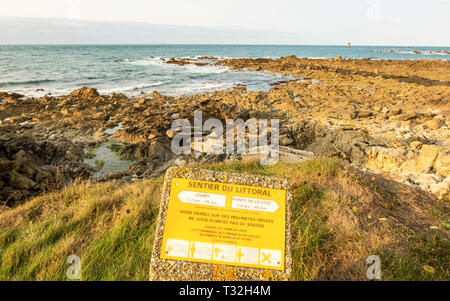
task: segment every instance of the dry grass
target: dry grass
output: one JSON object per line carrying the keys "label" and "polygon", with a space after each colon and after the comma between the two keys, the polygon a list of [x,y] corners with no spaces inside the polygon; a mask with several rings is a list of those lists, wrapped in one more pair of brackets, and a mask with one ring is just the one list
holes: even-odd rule
{"label": "dry grass", "polygon": [[[206,167],[216,170],[251,173],[271,176],[284,177],[290,180],[293,196],[293,252],[294,264],[292,280],[366,280],[366,258],[372,254],[381,256],[382,278],[386,280],[449,280],[449,200],[445,199],[440,201],[424,192],[377,176],[342,167],[337,161],[329,159],[315,159],[301,164],[279,163],[273,166],[262,166],[255,162],[240,162],[214,165]],[[65,280],[68,266],[65,261],[69,255],[76,254],[81,258],[82,280],[147,280],[162,178],[158,178],[124,185],[113,182],[99,184],[81,183],[57,193],[50,193],[33,199],[15,208],[0,210],[0,280]]]}

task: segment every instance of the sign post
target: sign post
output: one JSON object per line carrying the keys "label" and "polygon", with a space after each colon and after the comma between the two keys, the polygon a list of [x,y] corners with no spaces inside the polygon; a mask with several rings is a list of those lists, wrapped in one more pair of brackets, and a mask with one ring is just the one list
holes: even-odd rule
{"label": "sign post", "polygon": [[290,200],[289,183],[285,180],[251,175],[216,172],[197,169],[171,168],[166,173],[150,268],[150,280],[283,280],[289,277],[291,269],[290,238]]}

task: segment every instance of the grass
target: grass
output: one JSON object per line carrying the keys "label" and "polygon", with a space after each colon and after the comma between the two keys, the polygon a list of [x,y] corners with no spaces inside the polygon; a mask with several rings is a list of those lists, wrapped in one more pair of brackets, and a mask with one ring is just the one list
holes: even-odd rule
{"label": "grass", "polygon": [[[366,280],[367,257],[372,254],[381,256],[382,280],[450,280],[449,257],[450,252],[448,215],[450,206],[448,198],[439,201],[426,193],[372,174],[364,173],[341,166],[336,160],[320,158],[297,164],[278,163],[272,166],[262,166],[257,162],[235,162],[204,167],[214,170],[257,174],[287,178],[290,182],[293,195],[292,211],[293,247],[293,272],[290,280]],[[96,184],[82,183],[67,188],[62,191],[50,193],[37,197],[18,207],[0,210],[0,280],[67,280],[66,271],[69,266],[66,262],[68,256],[74,254],[81,258],[82,280],[147,280],[156,219],[158,214],[159,201],[162,177],[123,185],[113,182]]]}

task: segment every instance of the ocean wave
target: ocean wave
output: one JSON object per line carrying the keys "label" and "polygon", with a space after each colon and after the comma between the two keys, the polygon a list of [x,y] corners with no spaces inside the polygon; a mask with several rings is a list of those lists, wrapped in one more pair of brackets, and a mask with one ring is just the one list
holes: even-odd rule
{"label": "ocean wave", "polygon": [[450,55],[450,51],[446,51],[440,50],[442,51],[422,51],[421,53],[424,55]]}
{"label": "ocean wave", "polygon": [[227,90],[233,88],[236,84],[237,83],[217,82],[211,82],[207,83],[204,82],[200,83],[193,83],[188,86],[185,86],[172,89],[172,93],[168,93],[174,95],[172,96],[190,95],[207,92]]}
{"label": "ocean wave", "polygon": [[34,85],[38,84],[47,83],[56,82],[56,80],[46,79],[41,79],[39,80],[18,81],[2,82],[0,82],[0,87],[14,86],[29,85]]}
{"label": "ocean wave", "polygon": [[128,86],[112,88],[100,89],[99,90],[100,93],[108,94],[112,93],[129,92],[135,91],[158,86],[161,86],[170,82],[171,81],[158,81],[151,83],[143,84]]}
{"label": "ocean wave", "polygon": [[195,62],[200,62],[201,61],[194,58],[186,57],[182,57],[177,59],[187,59],[192,60],[192,62],[184,65],[170,64],[166,64],[169,58],[161,57],[153,57],[145,59],[127,62],[132,65],[145,66],[164,66],[171,69],[176,70],[184,70],[191,73],[207,73],[212,74],[223,73],[229,71],[230,67],[224,66],[207,65],[199,66],[195,65]]}
{"label": "ocean wave", "polygon": [[192,64],[185,64],[187,65],[180,66],[188,72],[193,73],[215,74],[223,73],[231,70],[229,67],[225,66],[215,66],[211,65],[199,66]]}
{"label": "ocean wave", "polygon": [[450,51],[442,50],[433,51],[431,50],[427,51],[419,50],[404,50],[396,49],[393,49],[389,50],[373,50],[369,52],[373,52],[384,53],[405,54],[422,55],[450,55]]}
{"label": "ocean wave", "polygon": [[144,66],[153,65],[164,65],[165,63],[165,58],[157,57],[153,57],[155,58],[150,58],[132,61],[124,61],[132,65]]}

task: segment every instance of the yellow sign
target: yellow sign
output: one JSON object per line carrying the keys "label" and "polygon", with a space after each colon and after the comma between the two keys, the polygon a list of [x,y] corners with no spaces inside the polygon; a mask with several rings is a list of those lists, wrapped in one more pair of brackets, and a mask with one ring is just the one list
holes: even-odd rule
{"label": "yellow sign", "polygon": [[285,244],[285,190],[203,181],[188,179],[174,178],[172,181],[167,212],[161,252],[161,258],[168,259],[251,267],[280,270],[284,270]]}

